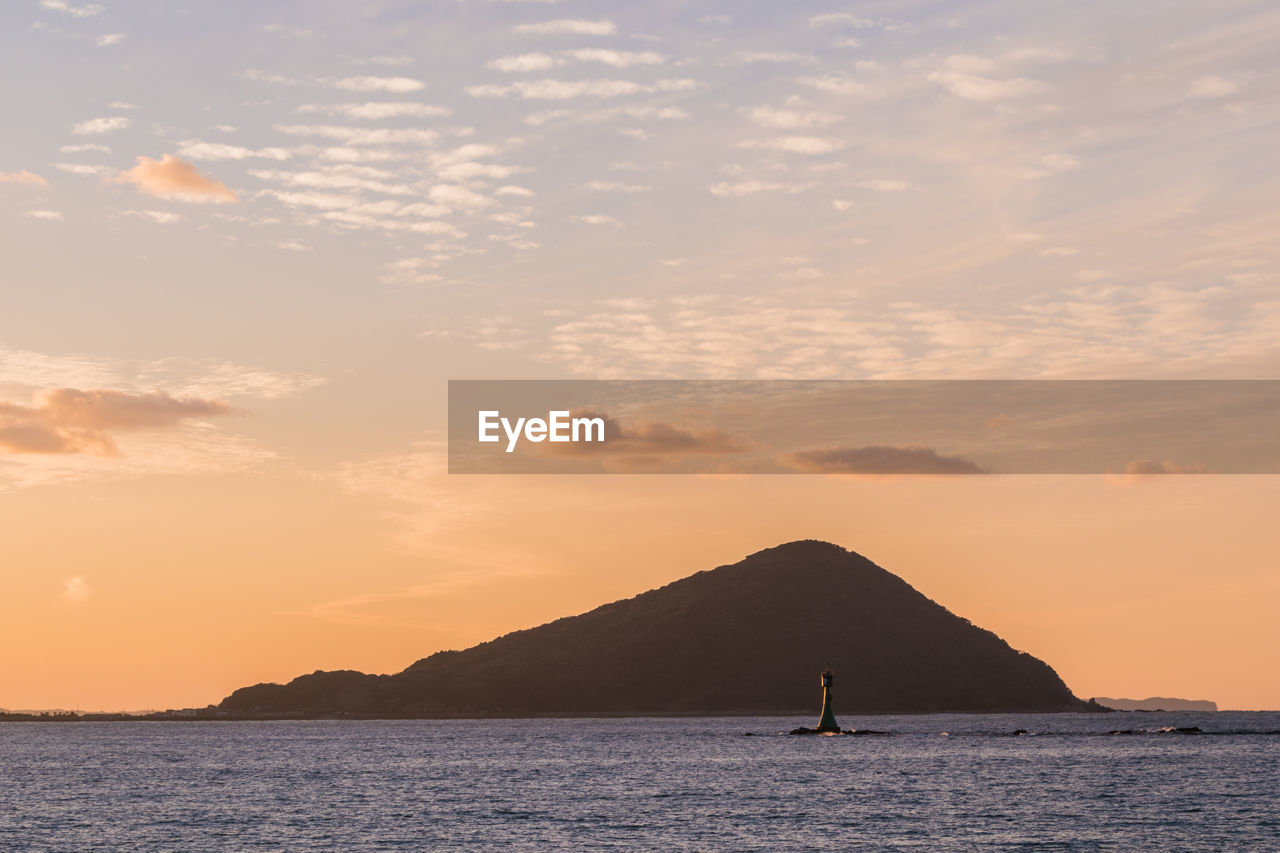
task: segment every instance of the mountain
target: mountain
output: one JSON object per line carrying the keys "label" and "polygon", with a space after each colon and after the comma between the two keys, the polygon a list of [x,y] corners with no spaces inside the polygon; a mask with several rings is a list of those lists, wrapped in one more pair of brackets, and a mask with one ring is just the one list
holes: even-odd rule
{"label": "mountain", "polygon": [[702,572],[631,598],[531,629],[517,631],[465,650],[436,652],[395,675],[369,675],[352,671],[319,671],[284,684],[261,684],[236,690],[218,706],[221,713],[430,717],[465,716],[816,713],[821,696],[818,675],[828,662],[834,674],[835,713],[1064,711],[1088,709],[1048,665],[934,603],[902,580],[856,553],[819,541],[797,541],[759,552],[737,563]]}
{"label": "mountain", "polygon": [[1218,710],[1216,703],[1208,700],[1193,700],[1163,697],[1152,697],[1141,700],[1118,698],[1097,697],[1093,701],[1102,706],[1121,711],[1183,711],[1214,712]]}

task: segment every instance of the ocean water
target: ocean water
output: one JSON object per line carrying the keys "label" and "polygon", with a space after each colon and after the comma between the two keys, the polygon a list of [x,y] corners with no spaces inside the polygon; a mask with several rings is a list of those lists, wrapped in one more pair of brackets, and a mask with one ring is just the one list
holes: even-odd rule
{"label": "ocean water", "polygon": [[[1280,715],[1271,713],[1159,714],[1118,713],[1094,715],[955,715],[840,717],[843,726],[890,731],[891,736],[789,737],[777,733],[815,720],[791,718],[561,719],[483,721],[0,723],[0,851],[216,851],[549,850],[865,850],[1280,851]],[[1200,726],[1202,734],[1152,731],[1107,736],[1109,730],[1153,730],[1166,726]]]}

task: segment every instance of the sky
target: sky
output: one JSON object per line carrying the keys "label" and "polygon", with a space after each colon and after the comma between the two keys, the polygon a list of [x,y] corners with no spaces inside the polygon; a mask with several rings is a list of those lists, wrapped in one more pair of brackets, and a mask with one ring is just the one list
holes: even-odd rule
{"label": "sky", "polygon": [[824,538],[866,555],[951,609],[1051,663],[1077,695],[1206,697],[1230,708],[1280,708],[1276,476],[1205,477],[449,476],[445,470],[447,379],[1280,379],[1278,9],[1263,2],[1070,3],[362,2],[85,2],[18,0],[0,7],[0,247],[0,642],[0,707],[116,709],[206,706],[242,685],[336,667],[391,673],[426,655],[582,611],[795,538]]}

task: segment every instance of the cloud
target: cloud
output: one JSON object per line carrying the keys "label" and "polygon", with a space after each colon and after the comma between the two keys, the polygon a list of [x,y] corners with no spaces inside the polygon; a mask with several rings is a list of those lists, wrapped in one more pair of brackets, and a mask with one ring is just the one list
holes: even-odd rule
{"label": "cloud", "polygon": [[821,77],[801,77],[797,82],[816,89],[820,92],[827,92],[833,95],[856,95],[866,91],[866,85],[846,75],[838,74],[828,74]]}
{"label": "cloud", "polygon": [[501,196],[532,197],[536,195],[535,192],[524,187],[513,185],[507,185],[499,188],[495,191],[495,195]]}
{"label": "cloud", "polygon": [[255,69],[250,69],[239,74],[243,79],[253,81],[285,86],[295,86],[304,81],[282,75],[269,73]]}
{"label": "cloud", "polygon": [[390,77],[358,76],[340,79],[334,84],[337,88],[349,91],[368,92],[383,91],[397,93],[404,93],[422,90],[427,85],[417,80],[403,77]]}
{"label": "cloud", "polygon": [[101,117],[92,119],[73,125],[72,132],[77,135],[101,135],[128,128],[131,124],[131,118],[116,116],[118,117]]}
{"label": "cloud", "polygon": [[630,106],[600,109],[585,113],[576,114],[568,110],[552,110],[535,113],[525,118],[526,123],[539,126],[556,119],[573,118],[582,123],[601,123],[620,118],[627,118],[637,120],[684,120],[690,117],[689,112],[677,107]]}
{"label": "cloud", "polygon": [[542,53],[527,53],[529,54],[513,55],[494,59],[487,63],[487,67],[493,70],[511,73],[522,73],[545,70],[555,67],[559,62],[552,56]]}
{"label": "cloud", "polygon": [[174,395],[200,397],[244,397],[271,399],[294,397],[325,382],[324,378],[310,374],[273,372],[259,367],[212,359],[190,359],[166,358],[143,363],[108,359],[82,354],[52,355],[0,346],[0,370],[7,385],[22,387],[32,393],[50,386],[86,386],[111,387],[136,393],[142,393],[161,387],[173,389]]}
{"label": "cloud", "polygon": [[92,3],[79,6],[75,6],[61,0],[40,0],[39,5],[42,9],[61,12],[77,18],[84,18],[98,15],[104,11],[105,7],[99,4]]}
{"label": "cloud", "polygon": [[711,194],[720,197],[738,197],[766,192],[777,192],[794,193],[802,191],[804,187],[799,185],[760,181],[756,179],[749,179],[738,182],[724,182],[712,185],[708,188]]}
{"label": "cloud", "polygon": [[127,215],[132,216],[149,221],[156,224],[172,224],[181,221],[184,217],[180,214],[168,211],[146,210],[129,210],[123,212]]}
{"label": "cloud", "polygon": [[77,604],[87,601],[91,593],[90,587],[82,576],[75,576],[64,581],[63,586],[62,596],[68,603]]}
{"label": "cloud", "polygon": [[791,63],[814,64],[818,61],[813,55],[790,52],[762,51],[747,51],[735,54],[736,61],[746,64],[777,63]]}
{"label": "cloud", "polygon": [[263,31],[267,33],[278,35],[283,38],[309,38],[315,34],[312,30],[302,27],[294,25],[270,24],[263,27]]}
{"label": "cloud", "polygon": [[775,108],[767,106],[744,109],[743,113],[750,122],[767,127],[782,129],[820,128],[844,121],[844,117],[838,114],[823,112],[803,112]]}
{"label": "cloud", "polygon": [[568,61],[600,63],[618,68],[659,65],[667,60],[663,55],[652,51],[625,51],[595,48],[581,48],[561,51],[558,57],[539,52],[507,56],[492,60],[486,64],[489,69],[511,73],[523,73],[545,70],[564,65]]}
{"label": "cloud", "polygon": [[405,144],[412,145],[432,145],[438,141],[439,133],[430,129],[408,128],[399,129],[386,128],[351,127],[336,125],[275,125],[276,130],[287,135],[304,136],[318,136],[337,140],[351,146],[385,145]]}
{"label": "cloud", "polygon": [[292,153],[286,149],[273,147],[258,149],[251,149],[240,146],[220,143],[210,143],[197,140],[187,140],[179,144],[179,152],[182,156],[195,160],[224,160],[267,159],[281,161],[291,159]]}
{"label": "cloud", "polygon": [[84,143],[80,144],[64,145],[59,148],[60,153],[82,153],[86,152],[111,153],[112,149],[108,146],[95,143]]}
{"label": "cloud", "polygon": [[559,19],[516,26],[513,32],[527,34],[567,34],[590,35],[615,35],[616,27],[614,23],[608,20]]}
{"label": "cloud", "polygon": [[988,473],[970,460],[961,457],[943,456],[930,448],[922,446],[871,445],[855,447],[841,447],[800,451],[787,455],[783,460],[790,468],[807,473],[882,475],[944,475]]}
{"label": "cloud", "polygon": [[194,397],[175,398],[164,393],[135,394],[116,390],[81,390],[70,388],[59,388],[42,392],[33,405],[0,402],[0,452],[15,453],[62,454],[88,452],[111,456],[117,451],[111,433],[118,431],[138,431],[170,428],[190,419],[231,414],[235,411],[225,402]]}
{"label": "cloud", "polygon": [[1191,98],[1204,99],[1210,99],[1226,97],[1239,92],[1239,86],[1236,82],[1217,75],[1209,75],[1198,78],[1191,83],[1188,89],[1187,96]]}
{"label": "cloud", "polygon": [[202,175],[192,164],[165,153],[160,161],[142,155],[137,158],[138,165],[110,179],[113,183],[134,183],[140,192],[157,197],[192,202],[230,203],[238,201],[237,194],[220,182]]}
{"label": "cloud", "polygon": [[589,190],[601,192],[617,192],[632,193],[647,192],[651,190],[651,187],[646,185],[632,185],[617,181],[597,180],[591,180],[583,186]]}
{"label": "cloud", "polygon": [[446,181],[467,181],[479,178],[484,178],[496,180],[504,179],[520,171],[519,167],[507,165],[466,161],[440,167],[437,173],[440,178]]}
{"label": "cloud", "polygon": [[628,68],[638,66],[649,66],[661,64],[666,60],[662,55],[651,51],[643,51],[637,52],[590,48],[582,48],[565,52],[566,55],[580,62],[595,62],[619,68]]}
{"label": "cloud", "polygon": [[39,175],[26,170],[15,172],[0,172],[0,183],[13,183],[41,187],[48,186],[48,181]]}
{"label": "cloud", "polygon": [[23,215],[29,218],[48,221],[63,221],[64,215],[59,211],[44,209],[33,209],[25,211]]}
{"label": "cloud", "polygon": [[651,85],[616,79],[589,79],[569,81],[553,79],[515,81],[509,85],[485,84],[467,87],[466,92],[476,98],[499,98],[513,95],[528,100],[564,100],[581,97],[608,98],[636,94],[682,91],[696,87],[696,81],[689,79],[662,79]]}
{"label": "cloud", "polygon": [[422,118],[447,117],[453,113],[450,109],[438,106],[411,102],[367,102],[361,103],[326,104],[311,104],[298,107],[298,113],[320,113],[340,116],[354,120],[379,120],[391,118],[408,117]]}
{"label": "cloud", "polygon": [[59,170],[72,174],[81,175],[94,175],[103,174],[109,171],[106,166],[80,163],[57,163],[53,166]]}
{"label": "cloud", "polygon": [[247,174],[264,181],[312,189],[335,189],[362,190],[390,195],[412,195],[416,191],[407,184],[393,184],[379,178],[395,177],[395,173],[367,167],[345,165],[329,167],[322,171],[292,172],[280,170],[250,170]]}
{"label": "cloud", "polygon": [[834,138],[824,137],[794,136],[785,136],[766,139],[747,140],[738,144],[740,148],[759,149],[813,156],[830,153],[841,149],[845,146],[842,141]]}
{"label": "cloud", "polygon": [[858,17],[850,13],[827,13],[813,16],[809,20],[810,27],[823,27],[837,25],[855,28],[871,28],[875,23],[869,19]]}
{"label": "cloud", "polygon": [[117,44],[123,41],[126,36],[120,33],[113,33],[111,34],[105,34],[100,36],[95,39],[96,46],[109,46]]}
{"label": "cloud", "polygon": [[1168,475],[1205,474],[1213,473],[1208,467],[1198,464],[1180,464],[1170,460],[1162,461],[1142,460],[1128,462],[1125,467],[1125,475],[1138,477]]}
{"label": "cloud", "polygon": [[1013,78],[997,79],[983,75],[995,70],[995,62],[989,59],[970,55],[953,55],[945,60],[942,68],[930,74],[929,78],[957,96],[971,100],[988,101],[1016,98],[1043,91],[1048,88],[1043,82],[1028,78]]}
{"label": "cloud", "polygon": [[1079,165],[1079,160],[1072,155],[1055,153],[1041,156],[1032,167],[1023,171],[1023,177],[1034,179],[1069,170]]}
{"label": "cloud", "polygon": [[618,224],[618,220],[614,217],[606,215],[577,215],[571,217],[571,221],[584,224],[595,225],[614,225]]}
{"label": "cloud", "polygon": [[905,192],[911,188],[911,184],[905,181],[900,180],[882,179],[869,179],[858,184],[859,187],[879,192]]}
{"label": "cloud", "polygon": [[813,280],[822,278],[826,275],[820,270],[813,267],[799,267],[794,269],[779,273],[779,278],[796,281]]}

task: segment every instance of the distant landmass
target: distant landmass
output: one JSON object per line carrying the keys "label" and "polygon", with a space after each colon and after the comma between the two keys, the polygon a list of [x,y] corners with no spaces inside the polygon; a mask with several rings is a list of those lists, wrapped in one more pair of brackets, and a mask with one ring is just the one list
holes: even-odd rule
{"label": "distant landmass", "polygon": [[1025,712],[1101,710],[1075,697],[1050,666],[940,606],[865,557],[821,541],[799,541],[758,552],[737,563],[702,572],[631,598],[531,629],[517,631],[465,650],[438,652],[393,675],[370,675],[354,671],[318,671],[283,684],[260,684],[236,690],[217,707],[216,713],[241,715],[421,717],[690,714],[814,714],[821,695],[817,674],[829,663],[837,678],[834,691],[836,713]]}
{"label": "distant landmass", "polygon": [[1218,708],[1215,702],[1207,700],[1193,700],[1163,697],[1153,697],[1141,700],[1118,698],[1096,697],[1093,701],[1102,706],[1116,710],[1125,711],[1183,711],[1216,712]]}

